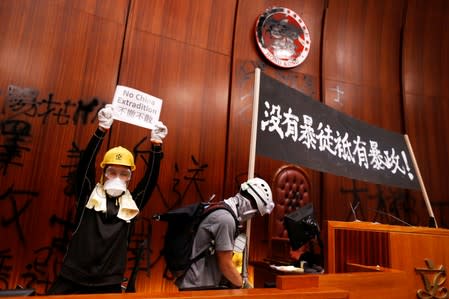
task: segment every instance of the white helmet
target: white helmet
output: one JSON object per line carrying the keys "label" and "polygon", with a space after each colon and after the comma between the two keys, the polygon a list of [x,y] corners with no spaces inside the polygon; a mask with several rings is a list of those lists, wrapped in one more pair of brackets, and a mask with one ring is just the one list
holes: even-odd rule
{"label": "white helmet", "polygon": [[274,207],[274,204],[272,198],[272,193],[270,188],[267,182],[260,178],[256,178],[248,179],[248,181],[241,184],[241,190],[242,190],[250,194],[256,202],[258,210],[261,215],[270,214]]}

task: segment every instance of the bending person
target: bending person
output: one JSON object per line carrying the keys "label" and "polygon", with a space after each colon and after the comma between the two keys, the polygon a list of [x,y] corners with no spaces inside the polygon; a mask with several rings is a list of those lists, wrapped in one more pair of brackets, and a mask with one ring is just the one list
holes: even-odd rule
{"label": "bending person", "polygon": [[253,178],[241,184],[239,192],[234,196],[224,200],[224,203],[230,207],[234,214],[234,216],[227,210],[223,209],[219,209],[210,213],[201,223],[195,235],[192,251],[191,260],[201,254],[208,247],[213,246],[215,253],[196,260],[190,267],[184,275],[176,280],[176,284],[180,290],[193,289],[235,288],[250,287],[244,284],[241,274],[233,261],[233,256],[237,246],[236,241],[238,238],[238,228],[234,217],[242,224],[251,218],[257,215],[262,216],[271,213],[274,207],[271,190],[269,186],[263,179],[257,178]]}

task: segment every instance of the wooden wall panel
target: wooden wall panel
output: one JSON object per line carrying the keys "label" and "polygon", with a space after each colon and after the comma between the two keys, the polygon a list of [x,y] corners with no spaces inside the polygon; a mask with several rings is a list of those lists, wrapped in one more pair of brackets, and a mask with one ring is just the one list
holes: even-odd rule
{"label": "wooden wall panel", "polygon": [[[236,34],[234,44],[233,66],[229,120],[228,156],[226,168],[225,194],[231,194],[238,190],[239,184],[247,179],[248,173],[249,150],[252,110],[254,81],[254,71],[257,66],[271,76],[317,99],[320,97],[319,78],[321,47],[321,24],[324,8],[324,1],[281,1],[239,1],[236,22]],[[255,39],[255,24],[258,17],[269,7],[278,6],[286,7],[296,12],[307,25],[311,38],[311,49],[307,58],[301,65],[292,69],[279,69],[268,62],[259,51]],[[260,260],[267,256],[268,217],[257,218],[252,221],[252,241],[250,256],[250,260]],[[275,171],[285,163],[257,156],[255,164],[255,175],[264,178],[270,184]],[[320,203],[319,174],[308,169],[313,186],[318,186],[310,192],[318,211]]]}
{"label": "wooden wall panel", "polygon": [[[448,227],[449,204],[447,198],[448,189],[447,178],[447,171],[449,163],[448,150],[449,144],[447,139],[449,127],[447,120],[449,116],[449,88],[447,83],[449,79],[449,33],[446,27],[449,10],[449,2],[433,0],[425,3],[418,1],[409,1],[404,31],[403,62],[403,68],[402,73],[404,89],[404,105],[406,130],[411,142],[436,219],[439,224]],[[427,213],[424,207],[422,212]]]}
{"label": "wooden wall panel", "polygon": [[0,288],[14,288],[18,285],[36,287],[41,294],[53,277],[65,251],[65,242],[70,234],[68,228],[73,216],[74,199],[71,194],[69,176],[74,167],[73,163],[94,128],[91,121],[104,102],[112,97],[117,80],[120,54],[124,33],[128,1],[43,1],[22,0],[18,1],[1,1],[0,7],[0,104],[2,108],[0,114],[0,211],[1,215],[0,240],[1,271]]}
{"label": "wooden wall panel", "polygon": [[447,70],[449,63],[449,58],[447,54],[449,50],[449,44],[448,33],[444,25],[446,24],[449,8],[449,2],[442,0],[431,0],[425,3],[415,0],[409,0],[407,6],[407,16],[405,20],[403,55],[403,75],[404,93],[409,94],[442,97],[449,97],[449,88],[447,84],[449,77]]}
{"label": "wooden wall panel", "polygon": [[[401,42],[405,5],[405,1],[385,1],[329,0],[326,14],[323,38],[323,103],[348,115],[371,124],[394,132],[403,133],[402,97],[400,76],[401,66]],[[357,210],[358,219],[390,222],[395,220],[378,213],[387,212],[394,213],[393,209],[404,208],[396,206],[395,200],[405,196],[404,191],[388,188],[384,188],[328,174],[324,174],[323,187],[323,205],[324,219],[354,220],[350,207],[351,204],[361,203]]]}
{"label": "wooden wall panel", "polygon": [[[251,116],[255,67],[259,67],[269,75],[336,109],[377,126],[409,135],[440,225],[447,225],[448,203],[445,170],[448,164],[445,120],[448,113],[448,32],[444,30],[445,18],[449,13],[447,1],[385,0],[285,0],[280,2],[272,0],[190,0],[186,1],[168,0],[82,0],[0,1],[0,179],[0,288],[13,288],[17,285],[36,287],[41,294],[58,271],[71,230],[74,202],[69,176],[96,125],[96,114],[99,108],[111,101],[116,84],[128,85],[164,99],[161,117],[170,130],[164,145],[165,155],[157,188],[136,230],[149,239],[138,280],[139,292],[155,293],[175,290],[173,284],[162,277],[163,263],[159,255],[165,226],[149,219],[154,212],[162,212],[177,204],[189,202],[216,194],[218,200],[234,195],[240,183],[247,178]],[[321,223],[331,219],[353,220],[348,204],[361,198],[363,205],[358,208],[358,218],[389,223],[392,219],[373,210],[385,211],[414,224],[427,224],[425,207],[419,194],[362,183],[325,174],[323,183],[319,172],[308,170],[312,183],[311,197]],[[257,17],[266,9],[274,5],[287,7],[297,12],[308,26],[312,42],[311,51],[304,63],[293,69],[276,68],[262,57],[255,43],[254,28]],[[119,144],[132,148],[149,135],[147,130],[116,122],[99,156],[110,146]],[[253,220],[250,259],[259,260],[266,256],[268,221],[266,217]],[[257,156],[255,173],[270,182],[275,171],[283,162]],[[142,174],[144,161],[139,155],[136,177]]]}
{"label": "wooden wall panel", "polygon": [[327,80],[343,81],[357,85],[387,89],[396,94],[401,90],[398,82],[400,70],[401,33],[404,9],[404,1],[382,1],[368,0],[364,1],[344,0],[329,0],[325,24],[325,28],[323,48],[323,74]]}
{"label": "wooden wall panel", "polygon": [[229,17],[234,16],[235,12],[235,1],[194,0],[188,1],[171,1],[167,0],[147,1],[138,0],[132,3],[135,3],[135,17],[132,18],[131,22],[135,23],[136,29],[151,33],[157,36],[161,36],[201,48],[220,53],[224,55],[230,55],[232,48],[233,27],[228,24]]}
{"label": "wooden wall panel", "polygon": [[[231,49],[233,37],[235,1],[150,1],[143,0],[132,2],[120,73],[119,83],[139,89],[162,99],[163,103],[160,119],[167,125],[169,132],[164,142],[164,158],[158,184],[158,193],[153,195],[149,206],[143,211],[142,215],[148,217],[157,212],[164,212],[177,205],[183,205],[199,200],[206,200],[215,193],[217,201],[222,199],[226,150],[227,108],[229,104],[229,93],[231,58]],[[163,277],[164,263],[160,256],[165,227],[163,223],[152,222],[151,254],[146,260],[153,263],[147,274],[142,270],[138,279],[139,291],[150,293],[165,291],[176,291],[174,284]],[[120,130],[118,140],[136,139],[136,135],[144,135],[146,130],[134,129],[130,135],[130,130]]]}

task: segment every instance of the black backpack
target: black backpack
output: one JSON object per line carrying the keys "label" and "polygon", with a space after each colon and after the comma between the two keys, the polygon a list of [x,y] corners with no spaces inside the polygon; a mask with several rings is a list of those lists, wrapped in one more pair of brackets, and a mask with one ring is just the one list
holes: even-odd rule
{"label": "black backpack", "polygon": [[[197,230],[200,224],[205,217],[214,211],[220,209],[224,209],[229,211],[233,217],[236,223],[236,234],[238,234],[239,223],[234,213],[230,207],[223,202],[213,203],[207,203],[199,202],[179,208],[167,212],[163,214],[154,215],[153,218],[159,221],[164,221],[168,223],[167,230],[164,238],[164,242],[161,254],[164,258],[166,263],[166,268],[164,272],[164,277],[170,279],[176,279],[184,275],[186,271],[190,268],[191,264],[208,255],[214,254],[214,247],[212,243],[208,248],[202,252],[193,259],[190,258],[191,256],[194,238]],[[171,276],[168,275],[167,270],[170,272]]]}

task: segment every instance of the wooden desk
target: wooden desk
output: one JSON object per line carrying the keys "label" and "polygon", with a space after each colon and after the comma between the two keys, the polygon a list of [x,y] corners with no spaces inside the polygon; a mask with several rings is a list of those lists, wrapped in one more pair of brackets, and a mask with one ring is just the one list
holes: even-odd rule
{"label": "wooden desk", "polygon": [[[425,290],[421,275],[428,275],[428,282],[432,284],[437,273],[444,275],[449,263],[449,230],[423,227],[410,227],[386,225],[362,222],[348,222],[328,221],[328,248],[326,269],[327,273],[318,275],[307,274],[297,275],[281,272],[271,268],[268,263],[254,263],[254,285],[261,288],[268,286],[284,289],[313,288],[332,287],[347,291],[351,298],[377,298],[381,299],[390,298],[415,298],[418,290]],[[442,286],[432,286],[440,289],[449,285],[446,280]],[[426,264],[426,260],[431,260],[433,264]]]}
{"label": "wooden desk", "polygon": [[[333,288],[347,292],[350,298],[391,299],[407,299],[415,297],[415,291],[411,289],[410,283],[407,279],[407,274],[403,271],[383,268],[378,270],[377,268],[365,270],[370,272],[362,272],[331,274],[297,274],[286,273],[270,268],[268,264],[260,262],[261,263],[254,263],[254,286],[259,288],[262,287],[275,287],[280,290],[309,289]],[[359,267],[356,265],[352,265],[353,268],[362,271],[364,267]]]}
{"label": "wooden desk", "polygon": [[297,281],[298,285],[297,286],[302,288],[313,287],[318,287],[317,279],[317,275],[304,274],[300,274],[280,271],[271,267],[269,262],[254,262],[252,264],[254,271],[254,288],[271,288],[278,287],[276,281],[278,277],[283,276],[287,277],[289,276],[293,276],[297,278],[301,277],[301,279]]}
{"label": "wooden desk", "polygon": [[[333,287],[321,287],[319,288],[291,289],[290,290],[270,289],[244,289],[222,290],[188,291],[178,292],[156,293],[147,294],[143,293],[106,294],[78,295],[67,295],[61,296],[57,295],[53,296],[39,296],[40,299],[168,299],[172,298],[181,299],[204,298],[227,299],[245,299],[249,298],[254,299],[273,299],[271,298],[281,299],[348,299],[349,295],[347,291],[340,290]],[[1,297],[4,298],[18,298],[16,297]]]}
{"label": "wooden desk", "polygon": [[[358,264],[368,266],[394,269],[404,271],[411,284],[412,296],[416,291],[425,287],[419,271],[424,270],[428,272],[430,283],[440,266],[449,267],[449,229],[387,225],[364,222],[350,222],[328,221],[328,236],[327,269],[328,273],[346,273],[352,271],[351,265]],[[432,260],[435,272],[431,273],[426,264],[426,260]],[[447,280],[444,286],[448,287]]]}

